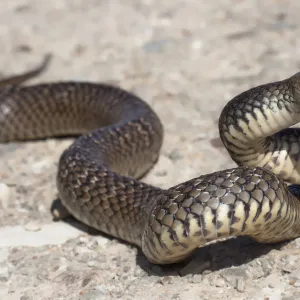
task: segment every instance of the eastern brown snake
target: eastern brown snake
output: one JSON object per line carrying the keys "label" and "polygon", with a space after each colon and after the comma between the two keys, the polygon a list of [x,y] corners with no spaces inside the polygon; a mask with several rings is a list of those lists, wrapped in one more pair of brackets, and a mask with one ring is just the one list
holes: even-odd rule
{"label": "eastern brown snake", "polygon": [[24,87],[19,85],[25,80],[36,75],[44,69],[44,65],[27,73],[0,81],[0,142],[21,141],[67,135],[82,135],[61,155],[57,177],[57,185],[60,198],[65,208],[78,220],[112,236],[122,239],[139,246],[150,261],[159,264],[173,263],[184,259],[200,246],[222,237],[248,235],[260,242],[278,242],[300,236],[300,206],[298,185],[287,186],[285,182],[300,183],[300,135],[297,129],[284,129],[300,121],[300,75],[296,74],[288,79],[255,87],[235,97],[224,107],[219,120],[220,137],[232,158],[240,167],[201,176],[165,190],[154,187],[137,180],[151,168],[158,158],[163,138],[163,128],[157,116],[147,104],[137,97],[121,89],[107,85],[82,82],[66,82],[42,84]]}

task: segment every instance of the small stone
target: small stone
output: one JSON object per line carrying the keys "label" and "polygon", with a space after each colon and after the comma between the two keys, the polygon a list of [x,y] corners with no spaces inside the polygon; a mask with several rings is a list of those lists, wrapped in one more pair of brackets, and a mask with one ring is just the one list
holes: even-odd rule
{"label": "small stone", "polygon": [[164,177],[168,174],[166,170],[161,170],[159,171],[158,171],[154,174],[159,177]]}
{"label": "small stone", "polygon": [[0,263],[5,262],[6,264],[9,254],[9,252],[8,248],[3,248],[5,247],[1,248],[0,246]]}
{"label": "small stone", "polygon": [[24,227],[25,230],[27,231],[36,232],[41,230],[41,224],[38,223],[34,221],[27,223]]}
{"label": "small stone", "polygon": [[59,278],[66,272],[68,265],[67,267],[67,262],[65,258],[63,256],[62,259],[61,257],[57,263],[57,265],[53,266],[52,272],[51,270],[48,275],[44,275],[44,277],[48,277],[51,280],[57,280],[57,278]]}
{"label": "small stone", "polygon": [[50,159],[45,159],[38,161],[32,164],[31,167],[32,171],[36,174],[40,174],[45,170],[51,167],[51,163],[52,163]]}
{"label": "small stone", "polygon": [[180,298],[180,294],[177,293],[175,294],[170,298],[173,300],[179,300]]}
{"label": "small stone", "polygon": [[15,8],[15,12],[25,12],[30,10],[31,6],[26,4],[20,4],[19,6],[18,4]]}
{"label": "small stone", "polygon": [[214,286],[219,287],[224,287],[225,285],[225,281],[221,278],[216,278],[218,279],[214,280]]}
{"label": "small stone", "polygon": [[197,274],[193,275],[191,282],[192,281],[194,283],[201,283],[203,278],[204,277],[200,274]]}
{"label": "small stone", "polygon": [[207,275],[211,273],[212,271],[208,269],[206,271],[205,269],[202,273],[203,275]]}
{"label": "small stone", "polygon": [[291,273],[295,270],[297,265],[298,265],[298,257],[295,255],[290,255],[283,258],[283,264],[282,271],[286,273]]}
{"label": "small stone", "polygon": [[123,272],[127,273],[128,272],[129,272],[131,268],[129,267],[131,266],[126,266],[123,268]]}
{"label": "small stone", "polygon": [[141,277],[147,273],[141,268],[140,267],[136,267],[134,271],[134,276],[137,277]]}
{"label": "small stone", "polygon": [[294,285],[295,284],[295,280],[294,279],[290,279],[292,280],[289,280],[289,285]]}
{"label": "small stone", "polygon": [[18,52],[28,53],[32,51],[32,49],[29,45],[25,44],[21,44],[19,45],[14,49]]}
{"label": "small stone", "polygon": [[194,50],[198,50],[202,48],[203,46],[203,42],[200,40],[194,40],[192,43],[192,47]]}
{"label": "small stone", "polygon": [[242,280],[244,281],[248,279],[249,277],[248,273],[245,268],[241,267],[232,267],[221,272],[223,273],[219,274],[230,284],[233,286],[235,286],[237,285],[237,281],[241,279]]}
{"label": "small stone", "polygon": [[92,276],[90,275],[88,276],[86,276],[82,281],[81,286],[84,287],[88,285],[92,279]]}
{"label": "small stone", "polygon": [[243,291],[244,293],[245,289],[246,285],[244,280],[242,279],[238,279],[237,282],[236,287],[237,291],[242,293]]}
{"label": "small stone", "polygon": [[106,246],[109,241],[107,238],[101,236],[97,236],[95,237],[94,238],[94,242],[98,244],[96,245],[102,247],[105,246]]}
{"label": "small stone", "polygon": [[89,241],[89,237],[85,236],[80,236],[79,239],[79,243],[82,245],[86,245]]}
{"label": "small stone", "polygon": [[76,246],[74,249],[74,253],[77,255],[85,254],[89,254],[93,252],[94,251],[92,251],[85,246]]}
{"label": "small stone", "polygon": [[176,161],[182,158],[183,156],[179,149],[177,148],[175,148],[175,150],[174,148],[168,156],[172,161]]}
{"label": "small stone", "polygon": [[73,54],[76,56],[79,56],[83,54],[87,49],[87,47],[86,46],[81,44],[77,44],[77,46],[76,44],[73,50]]}
{"label": "small stone", "polygon": [[296,281],[294,284],[295,287],[300,287],[300,281]]}
{"label": "small stone", "polygon": [[272,265],[274,265],[274,261],[273,263],[270,263],[267,259],[263,259],[261,262],[262,269],[264,273],[264,275],[265,277],[269,275],[271,274],[269,273],[271,273],[273,269]]}
{"label": "small stone", "polygon": [[160,283],[163,285],[171,284],[173,280],[172,281],[172,277],[168,276],[165,276],[159,280],[159,284]]}
{"label": "small stone", "polygon": [[292,280],[292,279],[295,280],[300,280],[300,270],[294,270],[296,271],[292,271],[290,274],[289,278]]}
{"label": "small stone", "polygon": [[4,183],[0,182],[0,203],[3,209],[7,209],[8,208],[11,196],[11,192],[9,187]]}
{"label": "small stone", "polygon": [[96,267],[98,264],[99,263],[95,260],[91,260],[87,262],[87,265],[90,267]]}
{"label": "small stone", "polygon": [[197,274],[204,273],[202,272],[209,268],[211,264],[210,261],[206,260],[205,261],[200,259],[195,258],[197,259],[192,259],[189,263],[180,270],[179,273],[181,276],[185,276],[189,274]]}
{"label": "small stone", "polygon": [[282,269],[283,272],[288,274],[292,272],[293,271],[290,266],[284,266]]}
{"label": "small stone", "polygon": [[0,265],[0,282],[3,281],[4,281],[4,282],[8,280],[9,276],[9,271],[8,267],[2,265],[1,267]]}

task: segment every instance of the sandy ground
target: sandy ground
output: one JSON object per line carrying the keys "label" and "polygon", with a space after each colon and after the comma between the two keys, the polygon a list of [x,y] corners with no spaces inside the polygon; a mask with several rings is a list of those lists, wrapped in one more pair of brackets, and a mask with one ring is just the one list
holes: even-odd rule
{"label": "sandy ground", "polygon": [[[283,0],[248,1],[236,0],[203,1],[107,0],[0,0],[0,75],[5,76],[21,72],[37,65],[48,51],[54,55],[48,71],[32,82],[63,80],[82,80],[111,82],[136,93],[150,103],[161,118],[165,128],[165,140],[160,160],[144,181],[166,188],[199,175],[235,166],[219,142],[217,122],[222,108],[229,99],[252,86],[285,78],[297,72],[300,67],[300,21],[299,16],[300,2]],[[240,299],[281,300],[300,299],[300,239],[274,246],[260,245],[247,238],[232,239],[200,249],[190,261],[177,266],[163,267],[151,265],[136,248],[95,232],[76,223],[53,222],[50,212],[51,203],[57,198],[55,177],[59,155],[73,140],[50,139],[46,141],[0,145],[0,298],[8,300],[17,299],[204,299]]]}

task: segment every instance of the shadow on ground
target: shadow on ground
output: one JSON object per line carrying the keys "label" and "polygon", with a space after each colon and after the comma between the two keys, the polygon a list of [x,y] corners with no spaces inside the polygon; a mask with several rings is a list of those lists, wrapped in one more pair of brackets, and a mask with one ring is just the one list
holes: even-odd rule
{"label": "shadow on ground", "polygon": [[[208,270],[212,272],[232,267],[233,266],[239,266],[249,262],[268,253],[274,249],[279,249],[286,243],[272,244],[260,244],[248,237],[240,237],[236,238],[232,238],[224,241],[220,241],[203,247],[196,250],[190,258],[180,263],[169,265],[155,265],[149,262],[140,249],[138,249],[138,253],[136,259],[137,264],[149,275],[161,276],[174,275],[184,276],[190,274],[201,274],[203,271]],[[115,239],[110,236],[103,233],[78,221],[71,216],[67,216],[63,221],[83,232],[93,236],[100,235],[111,240]],[[58,200],[54,200],[51,210],[60,205]],[[119,240],[120,243],[131,246],[133,246],[125,241]]]}

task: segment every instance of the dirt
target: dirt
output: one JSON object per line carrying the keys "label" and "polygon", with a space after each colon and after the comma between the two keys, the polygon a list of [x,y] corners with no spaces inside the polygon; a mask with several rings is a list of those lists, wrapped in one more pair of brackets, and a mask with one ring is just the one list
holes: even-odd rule
{"label": "dirt", "polygon": [[[147,101],[159,115],[165,127],[165,139],[159,162],[143,180],[154,185],[166,188],[200,175],[235,166],[219,140],[218,118],[222,109],[228,100],[253,86],[286,78],[297,72],[300,67],[300,21],[299,16],[300,2],[283,0],[248,1],[236,0],[204,1],[102,0],[16,0],[0,2],[0,77],[23,72],[39,64],[46,53],[51,53],[53,58],[48,70],[30,83],[64,80],[76,80],[112,83],[135,93]],[[75,222],[54,222],[49,209],[57,196],[55,177],[60,154],[73,140],[69,138],[0,145],[0,298],[8,300],[17,299],[208,299],[246,299],[279,300],[300,299],[300,239],[277,245],[261,245],[247,238],[235,238],[213,244],[198,250],[190,260],[178,265],[163,267],[150,264],[137,248],[94,231]]]}

